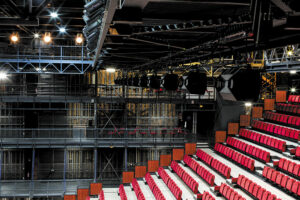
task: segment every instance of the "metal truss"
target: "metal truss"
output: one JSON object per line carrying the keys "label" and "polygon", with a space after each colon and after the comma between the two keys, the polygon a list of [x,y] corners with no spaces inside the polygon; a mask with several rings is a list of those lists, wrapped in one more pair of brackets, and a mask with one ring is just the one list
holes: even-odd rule
{"label": "metal truss", "polygon": [[22,49],[19,47],[8,47],[7,49],[3,49],[0,53],[0,71],[3,71],[7,73],[15,73],[22,74],[29,73],[34,74],[32,73],[59,74],[83,74],[92,67],[93,61],[87,56],[86,47],[84,46],[39,46],[38,48],[30,49]]}
{"label": "metal truss", "polygon": [[291,45],[283,47],[274,48],[274,49],[265,50],[264,52],[264,56],[265,66],[267,71],[272,72],[286,71],[294,69],[295,70],[299,70],[300,68],[300,53],[299,44],[295,44],[297,45]]}

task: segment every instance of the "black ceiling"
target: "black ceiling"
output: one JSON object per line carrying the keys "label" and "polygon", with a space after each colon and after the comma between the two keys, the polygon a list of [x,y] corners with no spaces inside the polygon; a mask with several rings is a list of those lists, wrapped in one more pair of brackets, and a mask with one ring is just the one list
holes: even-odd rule
{"label": "black ceiling", "polygon": [[[17,32],[20,36],[22,44],[25,45],[27,42],[29,45],[33,38],[33,34],[36,33],[44,34],[46,32],[51,32],[54,40],[54,44],[74,44],[74,39],[77,33],[81,33],[84,25],[82,18],[83,12],[84,0],[2,0],[0,3],[0,26],[1,30],[0,35],[0,41],[4,45],[9,43],[9,35],[13,32]],[[57,12],[59,16],[57,19],[51,19],[50,12]],[[65,27],[67,31],[65,34],[59,34],[59,27]]]}
{"label": "black ceiling", "polygon": [[[100,59],[100,66],[115,66],[120,68],[135,69],[161,67],[196,61],[209,57],[221,56],[226,54],[231,55],[244,51],[249,51],[256,48],[264,48],[291,43],[298,42],[300,37],[300,29],[290,29],[299,18],[297,15],[299,8],[297,0],[270,0],[269,22],[274,23],[269,28],[267,25],[259,31],[263,31],[259,44],[256,43],[256,33],[252,34],[255,30],[253,29],[254,17],[252,4],[257,0],[233,0],[229,1],[221,0],[207,1],[201,0],[126,0],[123,8],[116,12],[110,27],[116,30],[109,32],[102,48],[102,53]],[[280,1],[284,6],[275,4],[273,1]],[[293,11],[286,11],[284,5]],[[267,18],[264,12],[262,17]],[[281,24],[281,20],[286,20]]]}

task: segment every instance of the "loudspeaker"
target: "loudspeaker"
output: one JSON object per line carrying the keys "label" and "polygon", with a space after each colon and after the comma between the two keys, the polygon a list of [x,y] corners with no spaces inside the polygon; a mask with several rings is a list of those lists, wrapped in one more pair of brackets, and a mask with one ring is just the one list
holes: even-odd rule
{"label": "loudspeaker", "polygon": [[163,87],[167,90],[177,90],[179,85],[179,79],[177,74],[167,74],[164,76],[163,83]]}
{"label": "loudspeaker", "polygon": [[227,74],[221,75],[221,76],[217,81],[217,90],[221,92],[220,93],[224,100],[239,101],[249,101],[256,102],[258,99],[260,93],[261,85],[261,77],[260,72],[259,70],[245,69],[238,69],[240,70],[236,71],[232,74]]}
{"label": "loudspeaker", "polygon": [[133,86],[138,87],[139,87],[140,79],[138,75],[136,75],[133,79]]}
{"label": "loudspeaker", "polygon": [[201,72],[196,71],[194,72],[189,72],[185,80],[185,85],[188,91],[192,94],[198,94],[202,95],[205,93],[207,86],[207,78],[205,73],[201,73]]}
{"label": "loudspeaker", "polygon": [[150,88],[155,89],[159,89],[160,87],[161,81],[161,77],[156,75],[152,75],[149,80],[149,84]]}
{"label": "loudspeaker", "polygon": [[140,79],[139,87],[140,85],[140,87],[144,87],[144,88],[148,87],[148,78],[146,74],[144,74]]}

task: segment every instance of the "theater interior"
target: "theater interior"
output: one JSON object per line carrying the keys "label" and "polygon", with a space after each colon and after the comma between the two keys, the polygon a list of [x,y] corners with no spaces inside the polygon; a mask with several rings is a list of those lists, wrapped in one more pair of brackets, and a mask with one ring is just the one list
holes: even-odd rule
{"label": "theater interior", "polygon": [[253,200],[300,200],[300,0],[1,0],[0,5],[0,200]]}

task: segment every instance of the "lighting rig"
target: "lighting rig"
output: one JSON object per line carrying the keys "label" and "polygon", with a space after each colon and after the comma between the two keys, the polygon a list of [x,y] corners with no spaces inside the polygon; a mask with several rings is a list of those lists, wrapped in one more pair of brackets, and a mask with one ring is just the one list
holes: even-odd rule
{"label": "lighting rig", "polygon": [[90,53],[94,52],[97,46],[97,43],[100,32],[102,20],[104,14],[106,2],[106,0],[93,0],[84,5],[84,12],[83,19],[86,24],[86,25],[83,29],[83,33],[86,39],[87,43],[87,48]]}

